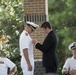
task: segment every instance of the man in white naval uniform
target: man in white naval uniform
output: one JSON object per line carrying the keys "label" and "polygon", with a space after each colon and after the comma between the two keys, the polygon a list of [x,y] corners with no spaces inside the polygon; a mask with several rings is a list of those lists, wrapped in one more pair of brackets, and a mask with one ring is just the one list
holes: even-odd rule
{"label": "man in white naval uniform", "polygon": [[[8,75],[14,75],[17,69],[16,65],[9,59],[8,58],[0,57],[0,75]],[[10,70],[9,74],[8,73],[8,68],[10,68]]]}
{"label": "man in white naval uniform", "polygon": [[69,47],[69,51],[70,49],[73,55],[72,57],[67,59],[64,65],[62,70],[62,74],[66,75],[70,75],[68,74],[72,75],[76,75],[76,42],[74,42],[70,44]]}
{"label": "man in white naval uniform", "polygon": [[40,27],[38,25],[32,22],[27,21],[26,24],[26,26],[22,33],[21,33],[19,41],[20,50],[21,60],[21,66],[23,73],[23,75],[33,75],[34,73],[34,62],[33,49],[33,43],[31,38],[30,35],[37,27]]}
{"label": "man in white naval uniform", "polygon": [[[0,75],[10,75],[14,75],[17,70],[17,68],[15,64],[9,59],[4,57],[1,57],[2,50],[1,52],[2,48],[2,45],[0,43]],[[9,74],[8,73],[8,67],[10,69]]]}

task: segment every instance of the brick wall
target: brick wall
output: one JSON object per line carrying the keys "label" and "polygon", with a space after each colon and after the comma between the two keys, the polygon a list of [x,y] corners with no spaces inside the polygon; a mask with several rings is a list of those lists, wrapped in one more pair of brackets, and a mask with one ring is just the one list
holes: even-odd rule
{"label": "brick wall", "polygon": [[24,0],[24,12],[25,16],[27,14],[46,14],[46,0]]}
{"label": "brick wall", "polygon": [[[47,4],[48,4],[47,0],[24,0],[24,21],[30,21],[34,22],[40,26],[41,26],[41,25],[44,21],[48,20],[48,8]],[[42,43],[43,40],[45,36],[45,33],[44,35],[40,28],[39,28],[31,35],[33,39],[37,39],[38,41]],[[35,49],[35,46],[34,49],[34,55],[35,59],[40,59],[42,57],[42,53],[39,51]]]}

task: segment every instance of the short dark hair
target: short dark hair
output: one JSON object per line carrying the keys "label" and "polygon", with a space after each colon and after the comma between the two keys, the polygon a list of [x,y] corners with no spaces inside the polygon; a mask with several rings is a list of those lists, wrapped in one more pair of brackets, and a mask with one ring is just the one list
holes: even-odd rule
{"label": "short dark hair", "polygon": [[50,30],[52,28],[52,24],[51,26],[50,22],[46,21],[41,25],[41,28],[45,28],[46,30],[47,26]]}

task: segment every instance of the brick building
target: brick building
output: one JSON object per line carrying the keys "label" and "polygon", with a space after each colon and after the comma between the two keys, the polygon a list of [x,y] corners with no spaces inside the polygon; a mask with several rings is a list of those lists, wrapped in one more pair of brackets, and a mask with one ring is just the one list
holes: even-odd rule
{"label": "brick building", "polygon": [[[34,22],[40,26],[44,21],[48,20],[48,1],[46,0],[24,0],[24,20],[26,21],[30,21]],[[36,31],[32,34],[32,38],[34,38],[38,40],[40,42],[42,42],[44,38],[44,34],[42,32],[40,28],[38,28],[37,31]],[[36,59],[40,59],[42,55],[42,53],[34,48],[34,58]]]}
{"label": "brick building", "polygon": [[[48,20],[48,1],[46,0],[24,0],[24,21],[27,22],[25,21],[30,21],[34,22],[40,26],[41,26],[41,25],[43,22]],[[34,52],[35,64],[35,68],[34,75],[44,75],[45,71],[45,70],[42,66],[41,60],[40,60],[42,56],[42,54],[38,49],[37,51],[34,47]],[[39,27],[35,32],[31,35],[33,39],[36,39],[40,42],[42,42],[45,36],[45,33],[44,35]],[[36,61],[36,59],[37,59],[37,60]]]}

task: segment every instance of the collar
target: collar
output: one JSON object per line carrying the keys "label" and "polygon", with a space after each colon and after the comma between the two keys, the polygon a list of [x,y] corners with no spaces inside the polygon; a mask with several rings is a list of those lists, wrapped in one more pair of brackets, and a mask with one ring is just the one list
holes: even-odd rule
{"label": "collar", "polygon": [[25,30],[23,30],[23,33],[27,36],[30,34]]}
{"label": "collar", "polygon": [[76,60],[76,58],[74,58],[74,56],[72,56],[72,59],[75,59]]}
{"label": "collar", "polygon": [[23,32],[28,33],[26,30],[23,30]]}

